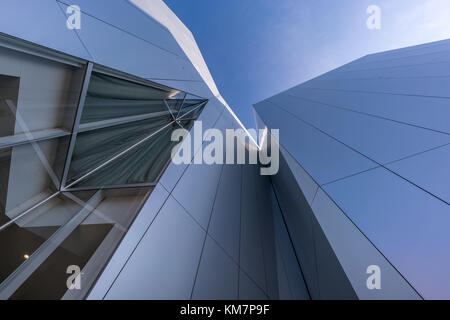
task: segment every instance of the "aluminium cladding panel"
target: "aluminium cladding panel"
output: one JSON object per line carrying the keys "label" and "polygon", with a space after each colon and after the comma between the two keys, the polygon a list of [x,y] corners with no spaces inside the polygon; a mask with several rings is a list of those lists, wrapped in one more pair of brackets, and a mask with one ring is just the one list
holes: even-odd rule
{"label": "aluminium cladding panel", "polygon": [[79,6],[83,14],[82,19],[85,14],[92,16],[128,33],[162,49],[175,54],[181,57],[185,57],[184,53],[169,31],[162,25],[156,21],[151,17],[133,5],[130,1],[126,0],[113,1],[109,0],[79,0],[75,1],[63,0],[58,0],[58,2],[68,5],[75,4]]}
{"label": "aluminium cladding panel", "polygon": [[323,184],[378,166],[377,164],[332,138],[316,129],[295,118],[290,114],[268,102],[262,102],[254,105],[257,112],[270,129],[280,129],[280,143],[302,166],[319,184]]}
{"label": "aluminium cladding panel", "polygon": [[[195,68],[186,57],[182,57],[147,42],[90,15],[84,14],[82,17],[82,28],[76,31],[80,38],[92,57],[93,62],[115,69],[143,78],[173,79],[192,80],[202,80]],[[67,5],[60,3],[62,10],[66,11]]]}
{"label": "aluminium cladding panel", "polygon": [[239,299],[242,300],[268,300],[268,297],[261,287],[260,287],[250,278],[249,277],[247,273],[245,273],[241,268],[239,275]]}
{"label": "aluminium cladding panel", "polygon": [[450,77],[420,77],[420,75],[416,75],[415,77],[401,78],[367,79],[340,79],[330,80],[321,78],[304,84],[305,87],[312,88],[317,88],[331,90],[343,90],[360,91],[382,93],[394,94],[413,95],[450,98],[450,94],[448,90],[450,84]]}
{"label": "aluminium cladding panel", "polygon": [[[199,223],[205,230],[208,226],[212,209],[216,196],[219,183],[222,172],[222,164],[208,164],[204,162],[203,155],[208,152],[210,143],[206,142],[198,152],[196,156],[202,160],[201,164],[194,163],[190,165],[180,179],[172,192],[172,194],[183,206]],[[231,122],[225,114],[222,115],[212,129],[219,130],[224,135],[225,129],[231,127]],[[208,139],[208,134],[204,131],[203,137]],[[195,133],[193,138],[195,140]]]}
{"label": "aluminium cladding panel", "polygon": [[[395,299],[419,299],[421,298],[402,276],[370,242],[346,216],[326,194],[321,188],[315,198],[312,209],[320,226],[318,232],[322,231],[328,241],[352,285],[359,299],[368,300],[373,300],[380,299],[384,300]],[[367,267],[375,265],[380,268],[382,282],[380,290],[372,290],[368,289],[367,284],[368,274],[366,273]],[[318,255],[318,264],[323,266],[318,268],[320,276],[327,273],[322,271],[324,267],[327,267],[327,261],[320,262],[320,255]],[[323,286],[333,281],[326,281]]]}
{"label": "aluminium cladding panel", "polygon": [[[333,202],[301,167],[282,147],[281,153],[301,189],[319,224],[315,226],[314,234],[316,238],[315,243],[323,242],[324,238],[320,239],[316,236],[322,233],[328,241],[359,299],[421,299],[415,291],[357,228]],[[382,270],[383,280],[382,290],[368,290],[366,285],[367,275],[365,271],[367,267],[374,264],[380,266]],[[329,271],[320,271],[329,264],[326,259],[324,263],[316,262],[322,265],[322,269],[318,266],[320,280],[322,274],[329,274]],[[331,290],[322,288],[328,282],[321,280],[322,293]],[[320,252],[317,243],[315,251]],[[318,261],[322,255],[317,254]]]}
{"label": "aluminium cladding panel", "polygon": [[331,72],[323,76],[322,79],[327,79],[331,80],[338,79],[349,79],[362,78],[366,79],[381,78],[399,78],[416,77],[418,74],[422,77],[437,77],[449,76],[450,71],[449,68],[450,61],[442,61],[440,62],[428,63],[415,65],[395,66],[379,68],[370,68],[370,66],[366,66],[366,68],[355,70],[350,70],[343,72]]}
{"label": "aluminium cladding panel", "polygon": [[279,299],[284,300],[309,300],[310,296],[299,264],[282,216],[278,201],[272,187],[272,207],[274,227],[274,232],[276,251],[278,283]]}
{"label": "aluminium cladding panel", "polygon": [[448,98],[425,97],[401,95],[395,95],[379,93],[359,92],[313,89],[299,86],[284,94],[290,95],[324,104],[328,106],[361,113],[421,127],[443,132],[450,133],[450,124],[448,119],[450,118],[450,102]]}
{"label": "aluminium cladding panel", "polygon": [[222,176],[214,205],[208,232],[215,239],[234,261],[239,262],[240,238],[241,202],[242,170],[242,166],[238,165],[224,165]]}
{"label": "aluminium cladding panel", "polygon": [[415,56],[419,55],[432,54],[444,52],[450,50],[450,40],[441,40],[439,41],[431,42],[418,45],[401,48],[378,53],[368,55],[365,60],[365,63],[369,62],[380,61],[384,61],[392,59],[409,57],[410,56]]}
{"label": "aluminium cladding panel", "polygon": [[342,72],[346,72],[367,69],[385,69],[393,67],[413,66],[414,65],[435,63],[438,62],[450,61],[450,57],[449,53],[450,49],[450,41],[448,40],[441,41],[410,47],[372,54],[368,55],[329,72],[326,74],[337,74]]}
{"label": "aluminium cladding panel", "polygon": [[275,238],[274,238],[270,183],[268,176],[260,176],[260,167],[255,165],[243,165],[242,181],[241,222],[240,255],[240,266],[246,273],[267,295],[271,299],[278,299],[278,285],[276,265]]}
{"label": "aluminium cladding panel", "polygon": [[320,299],[318,283],[318,279],[315,255],[315,250],[313,240],[312,213],[295,179],[281,155],[279,172],[271,179],[287,226],[287,230],[290,234],[296,254],[297,254],[301,269],[304,275],[306,284],[310,295],[312,299]]}
{"label": "aluminium cladding panel", "polygon": [[[420,299],[420,297],[414,290],[377,250],[321,189],[319,189],[310,203],[303,196],[302,192],[297,186],[306,184],[297,182],[297,177],[304,178],[306,173],[299,175],[291,172],[304,170],[297,164],[293,163],[288,164],[283,157],[280,161],[280,174],[273,178],[276,192],[299,258],[309,291],[313,299]],[[383,290],[368,290],[366,285],[367,277],[366,271],[369,266],[374,264],[380,266],[382,270],[383,280]],[[290,196],[289,192],[294,192]]]}
{"label": "aluminium cladding panel", "polygon": [[378,168],[328,185],[323,188],[342,210],[358,227],[367,237],[418,292],[424,299],[450,299],[450,279],[447,274],[450,267],[450,256],[448,252],[450,216],[450,206],[396,175],[383,168]]}
{"label": "aluminium cladding panel", "polygon": [[62,52],[88,60],[92,59],[83,46],[74,30],[69,30],[66,25],[66,16],[55,0],[39,0],[41,1],[29,0],[14,1],[12,0],[5,0],[0,2],[0,10],[1,14],[0,25],[0,32]]}
{"label": "aluminium cladding panel", "polygon": [[450,203],[450,144],[406,159],[392,163],[386,166],[389,170],[390,169],[411,181],[421,187],[447,202]]}
{"label": "aluminium cladding panel", "polygon": [[383,164],[450,143],[450,135],[387,120],[367,115],[340,109],[294,96],[281,94],[271,98],[266,101],[299,120],[310,125],[327,134],[378,163]]}
{"label": "aluminium cladding panel", "polygon": [[102,273],[88,295],[87,299],[94,300],[100,300],[104,298],[110,289],[116,279],[138,245],[142,240],[147,231],[150,227],[159,211],[166,201],[169,195],[169,194],[161,185],[157,185],[144,205],[113,255]]}
{"label": "aluminium cladding panel", "polygon": [[183,207],[170,195],[167,200],[129,259],[104,299],[189,299],[191,295],[202,250],[203,243],[205,238],[205,232]]}
{"label": "aluminium cladding panel", "polygon": [[192,295],[192,299],[199,300],[234,300],[238,299],[238,285],[239,269],[238,265],[218,244],[215,240],[208,236],[205,243],[200,263],[198,269],[198,274],[195,283]]}

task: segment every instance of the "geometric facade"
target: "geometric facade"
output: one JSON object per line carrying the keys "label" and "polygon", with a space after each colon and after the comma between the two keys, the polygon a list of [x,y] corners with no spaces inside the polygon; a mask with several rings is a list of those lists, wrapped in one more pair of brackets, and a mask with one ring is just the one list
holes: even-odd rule
{"label": "geometric facade", "polygon": [[[170,161],[172,147],[179,142],[171,140],[171,134],[178,128],[190,129],[194,141],[193,121],[201,121],[203,130],[214,128],[222,132],[243,127],[218,92],[192,35],[162,1],[139,1],[136,5],[127,1],[79,1],[81,21],[80,29],[67,29],[68,5],[64,1],[45,0],[38,2],[25,0],[0,3],[0,76],[0,299],[246,299],[307,298],[306,288],[280,212],[272,213],[276,203],[269,178],[261,176],[258,165],[187,164],[177,165]],[[251,137],[237,138],[236,147],[257,148]],[[192,158],[204,151],[208,144],[201,142],[190,146]]]}
{"label": "geometric facade", "polygon": [[[309,299],[419,299],[450,298],[447,270],[450,262],[447,252],[449,219],[448,168],[450,137],[447,81],[450,59],[450,42],[445,41],[367,56],[255,105],[255,118],[259,128],[280,129],[280,171],[275,176],[262,176],[258,164],[191,163],[178,165],[171,161],[171,149],[180,142],[170,140],[175,129],[185,128],[196,143],[191,143],[185,134],[180,147],[189,149],[192,160],[204,153],[213,137],[197,133],[194,123],[201,123],[203,130],[243,129],[246,134],[235,138],[234,150],[245,149],[247,158],[258,147],[218,91],[191,33],[161,0],[136,1],[77,0],[81,19],[80,29],[67,28],[71,4],[58,0],[1,1],[0,43],[0,299]],[[381,272],[381,288],[372,290],[367,287],[368,267],[377,266]]]}
{"label": "geometric facade", "polygon": [[[450,279],[447,275],[450,263],[448,227],[450,223],[450,173],[448,164],[450,160],[450,96],[448,91],[450,70],[450,41],[446,40],[407,48],[369,55],[263,101],[254,106],[259,123],[270,128],[280,128],[280,144],[282,157],[280,173],[273,180],[305,277],[312,298],[356,297],[366,299],[450,299]],[[378,264],[382,275],[382,290],[366,290],[366,267]],[[295,182],[297,192],[290,190]],[[296,195],[300,190],[303,195],[301,199]]]}

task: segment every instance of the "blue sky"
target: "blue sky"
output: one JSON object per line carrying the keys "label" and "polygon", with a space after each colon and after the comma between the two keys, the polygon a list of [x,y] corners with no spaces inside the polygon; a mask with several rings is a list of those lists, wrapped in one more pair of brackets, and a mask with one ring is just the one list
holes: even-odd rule
{"label": "blue sky", "polygon": [[[438,40],[450,38],[450,0],[276,0],[163,0],[192,32],[221,94],[244,124],[249,128],[254,127],[252,108],[253,104],[362,56],[371,53]],[[366,11],[369,5],[378,5],[381,10],[381,30],[369,30],[365,24],[369,16]]]}

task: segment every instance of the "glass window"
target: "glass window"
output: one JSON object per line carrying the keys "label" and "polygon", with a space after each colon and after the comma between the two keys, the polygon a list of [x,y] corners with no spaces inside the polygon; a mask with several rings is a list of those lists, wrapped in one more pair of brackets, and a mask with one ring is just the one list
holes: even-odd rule
{"label": "glass window", "polygon": [[116,156],[127,149],[155,132],[172,121],[171,117],[166,115],[161,117],[110,127],[104,128],[97,130],[85,132],[78,134],[74,150],[69,173],[68,185],[90,171]]}
{"label": "glass window", "polygon": [[[172,132],[181,127],[189,130],[203,109],[206,100],[181,91],[157,85],[150,86],[143,80],[130,81],[95,71],[91,73],[91,66],[71,61],[66,64],[0,47],[0,171],[0,298],[21,299],[83,299],[129,227],[170,161],[172,148],[180,141],[171,141]],[[74,265],[83,271],[82,290],[67,290],[67,268]],[[88,77],[89,82],[85,99],[80,97],[83,80]],[[78,106],[84,99],[84,106]]]}
{"label": "glass window", "polygon": [[80,94],[84,70],[82,65],[70,65],[6,48],[0,48],[0,57],[1,61],[0,70],[0,137],[11,137],[31,132],[32,135],[55,129],[68,133],[72,128]]}
{"label": "glass window", "polygon": [[117,78],[99,73],[93,72],[91,77],[81,120],[81,124],[91,122],[102,121],[106,119],[114,119],[139,115],[153,113],[161,113],[169,114],[168,110],[163,99],[168,99],[173,92],[169,90],[165,91],[160,89],[151,87]]}
{"label": "glass window", "polygon": [[[66,206],[68,201],[75,210],[71,211],[72,220],[55,223],[50,219],[43,219],[41,224],[45,225],[40,232],[46,236],[45,232],[48,228],[56,234],[44,244],[52,242],[54,249],[49,252],[42,250],[33,256],[28,248],[21,248],[17,250],[18,262],[24,262],[23,252],[30,252],[27,263],[31,264],[37,255],[45,258],[44,262],[35,267],[30,276],[19,286],[10,299],[65,299],[84,298],[90,287],[95,281],[103,268],[104,264],[112,253],[126,232],[144,201],[152,189],[131,189],[129,190],[107,190],[109,191],[67,193],[61,197],[65,198]],[[69,290],[67,285],[68,275],[67,271],[69,267],[77,267],[82,273],[80,290]],[[48,237],[32,243],[38,248]],[[56,224],[50,228],[47,224]],[[65,232],[67,236],[61,237]],[[59,213],[62,208],[58,208]],[[57,218],[54,214],[53,219]]]}
{"label": "glass window", "polygon": [[[60,195],[51,199],[42,205],[32,210],[24,216],[16,220],[0,231],[0,259],[2,262],[0,265],[0,283],[6,279],[12,272],[32,256],[35,251],[57,231],[59,227],[63,225],[72,218],[75,214],[81,210],[81,206],[63,195]],[[2,227],[7,221],[3,216],[2,223]]]}
{"label": "glass window", "polygon": [[[171,135],[173,130],[181,128],[176,123],[172,123],[138,146],[121,157],[116,159],[80,182],[74,185],[74,187],[84,187],[97,186],[95,187],[126,185],[127,184],[156,183],[161,174],[170,160],[172,148],[180,142],[171,142]],[[186,125],[190,125],[185,120],[179,124]]]}

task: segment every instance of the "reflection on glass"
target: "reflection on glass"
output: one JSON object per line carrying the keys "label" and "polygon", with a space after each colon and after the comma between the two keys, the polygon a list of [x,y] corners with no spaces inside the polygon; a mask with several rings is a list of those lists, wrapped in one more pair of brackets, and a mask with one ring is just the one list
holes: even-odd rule
{"label": "reflection on glass", "polygon": [[[74,227],[69,224],[61,228],[71,227],[72,232],[65,238],[61,240],[56,248],[13,294],[9,299],[80,299],[84,298],[92,284],[94,283],[109,257],[114,251],[134,219],[143,202],[148,196],[152,189],[128,189],[101,191],[93,196],[97,200],[94,202],[81,199],[80,192],[68,194],[68,197],[73,198],[77,203],[81,204],[80,209],[89,210],[84,219]],[[74,266],[82,272],[80,290],[68,290],[67,283],[68,276],[67,272],[68,266]],[[43,286],[47,289],[42,290]]]}
{"label": "reflection on glass", "polygon": [[14,135],[15,121],[15,109],[10,107],[11,106],[7,104],[7,100],[11,102],[13,106],[17,106],[19,88],[20,78],[11,76],[0,75],[0,137],[9,136]]}
{"label": "reflection on glass", "polygon": [[91,77],[81,120],[81,123],[93,122],[139,115],[160,112],[164,112],[169,113],[163,99],[168,99],[172,92],[150,87],[124,80],[94,72]]}
{"label": "reflection on glass", "polygon": [[20,135],[28,132],[41,134],[49,130],[71,131],[77,106],[84,72],[82,66],[69,65],[5,48],[0,48],[0,58],[3,66],[0,78],[0,137],[11,137]]}
{"label": "reflection on glass", "polygon": [[202,103],[195,104],[185,107],[181,110],[179,118],[186,119],[195,119],[199,117],[204,108],[204,102],[200,102]]}
{"label": "reflection on glass", "polygon": [[[54,234],[59,227],[63,225],[75,215],[81,208],[78,204],[63,196],[58,196],[50,200],[33,210],[23,217],[18,219],[0,232],[0,283],[4,280],[19,266],[26,260],[48,239]],[[2,225],[9,220],[2,216]]]}
{"label": "reflection on glass", "polygon": [[101,186],[111,186],[155,182],[170,160],[172,147],[179,143],[171,141],[171,135],[174,130],[180,128],[176,123],[173,123],[160,131],[143,143],[127,153],[127,154],[117,159],[76,184],[74,187]]}
{"label": "reflection on glass", "polygon": [[59,189],[63,166],[67,152],[68,140],[68,136],[63,138],[48,140],[15,146],[13,147],[0,149],[0,226],[30,208],[54,193]]}
{"label": "reflection on glass", "polygon": [[163,116],[156,118],[110,127],[78,134],[69,172],[69,183],[74,181],[130,147],[134,144],[147,137],[172,121],[171,116]]}
{"label": "reflection on glass", "polygon": [[[84,75],[84,67],[70,65],[0,48],[0,58],[9,63],[13,74],[0,74],[0,283],[2,287],[0,294],[13,299],[77,299],[85,297],[151,191],[152,186],[136,188],[135,184],[157,182],[170,160],[172,148],[180,141],[171,141],[171,133],[182,126],[189,130],[201,111],[205,100],[174,89],[161,89],[121,79],[96,72],[92,73],[78,129],[72,133]],[[67,268],[73,264],[83,270],[83,290],[67,290]],[[68,191],[65,187],[72,183],[71,188],[86,187],[92,191]],[[60,185],[62,180],[67,181],[65,186]],[[183,120],[173,118],[185,116]],[[66,179],[62,174],[68,171]]]}

